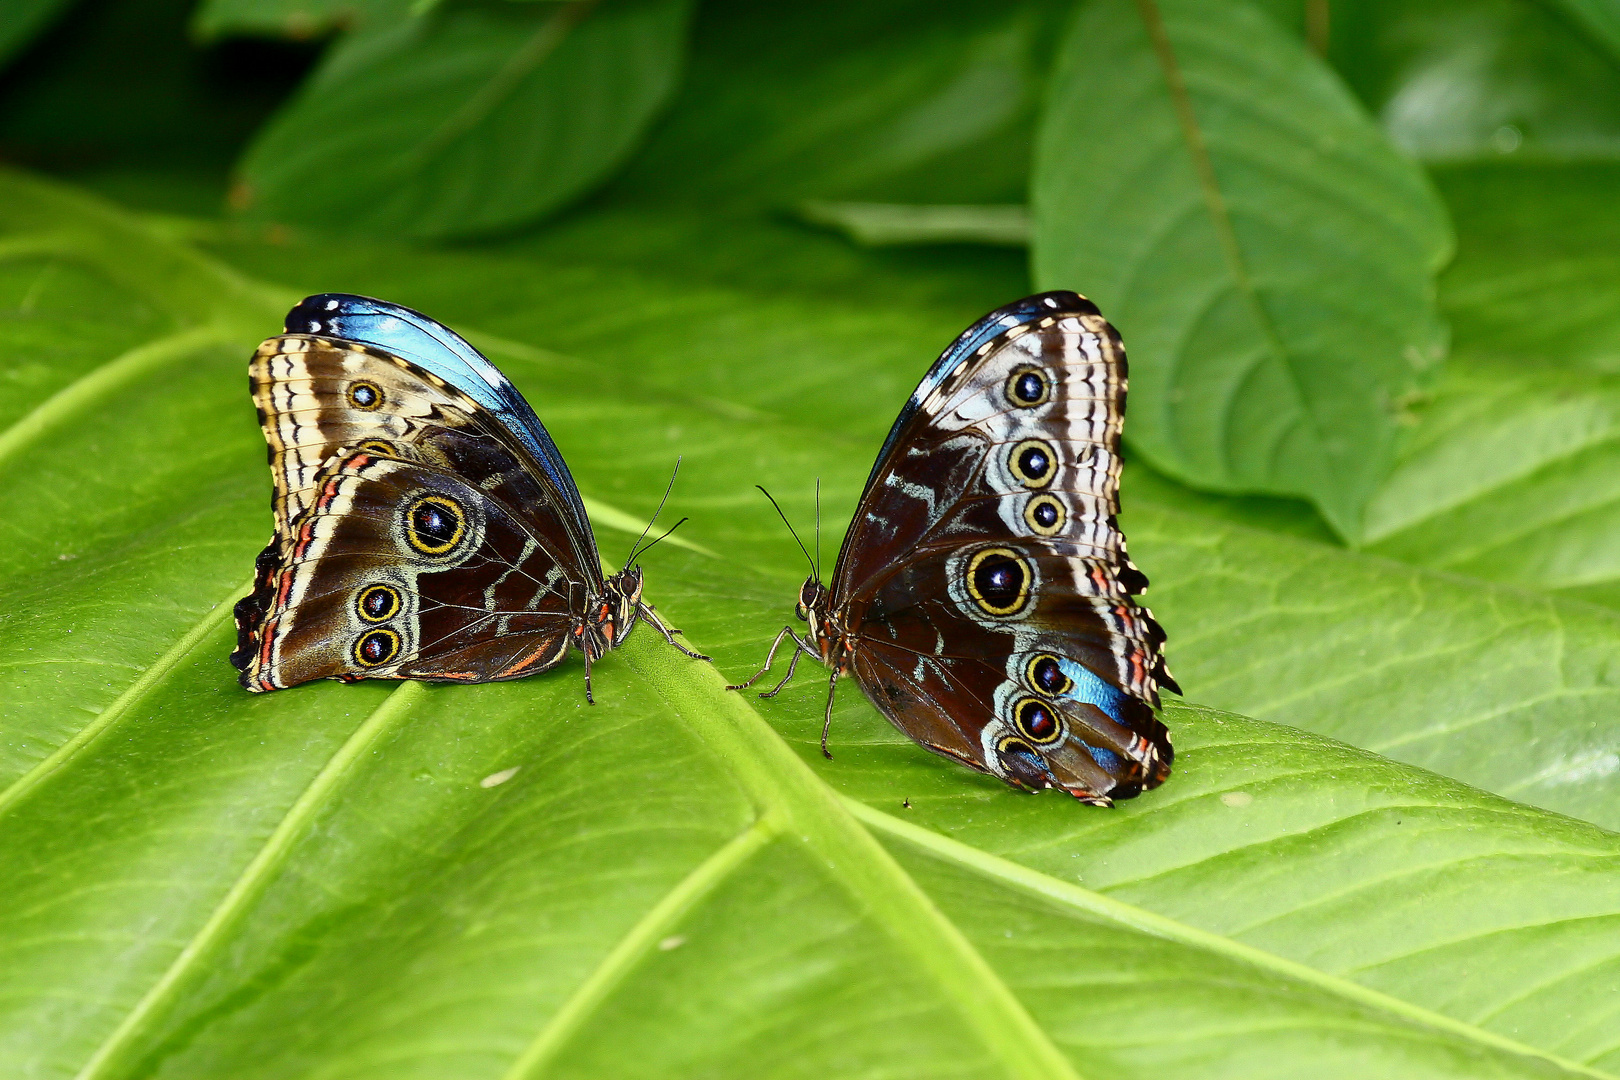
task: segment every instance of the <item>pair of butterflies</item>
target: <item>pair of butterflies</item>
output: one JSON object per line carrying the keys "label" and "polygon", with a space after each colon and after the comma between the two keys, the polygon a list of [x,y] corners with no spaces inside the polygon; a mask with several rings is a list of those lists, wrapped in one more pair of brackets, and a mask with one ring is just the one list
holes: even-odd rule
{"label": "pair of butterflies", "polygon": [[[875,706],[919,745],[1030,791],[1053,786],[1098,806],[1158,785],[1169,775],[1173,749],[1155,711],[1160,686],[1180,692],[1164,668],[1161,627],[1133,599],[1148,583],[1129,559],[1116,519],[1127,360],[1119,337],[1090,302],[1071,292],[1049,292],[1003,307],[973,324],[930,368],[883,444],[827,586],[814,573],[801,589],[798,610],[807,632],[785,626],[750,685],[769,669],[785,639],[795,645],[783,686],[805,653],[829,666],[828,724],[838,676],[852,675]],[[316,679],[405,678],[472,683],[521,677],[555,666],[575,647],[584,654],[588,700],[591,666],[643,620],[692,658],[643,597],[639,566],[604,577],[589,520],[567,466],[540,421],[509,380],[457,334],[410,309],[350,294],[310,296],[289,313],[285,333],[263,343],[252,361],[249,381],[269,448],[276,535],[258,558],[254,591],[237,604],[238,647],[231,657],[247,690],[269,691]]]}

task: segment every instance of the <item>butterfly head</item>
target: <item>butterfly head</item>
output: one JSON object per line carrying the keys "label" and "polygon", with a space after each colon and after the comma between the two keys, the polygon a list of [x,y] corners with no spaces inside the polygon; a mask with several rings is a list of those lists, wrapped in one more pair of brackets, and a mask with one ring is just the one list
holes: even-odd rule
{"label": "butterfly head", "polygon": [[642,596],[643,576],[639,566],[632,566],[606,578],[600,597],[591,604],[587,613],[587,629],[584,635],[587,642],[594,644],[596,657],[619,645],[630,632],[637,619]]}
{"label": "butterfly head", "polygon": [[828,589],[813,575],[804,584],[801,588],[796,610],[797,617],[802,621],[812,621],[812,615],[825,616],[827,609]]}

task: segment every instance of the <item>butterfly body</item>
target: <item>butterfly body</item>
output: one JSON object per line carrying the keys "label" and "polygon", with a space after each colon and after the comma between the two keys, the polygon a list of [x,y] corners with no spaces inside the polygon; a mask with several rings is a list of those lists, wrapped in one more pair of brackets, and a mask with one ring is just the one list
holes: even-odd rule
{"label": "butterfly body", "polygon": [[415,312],[368,298],[329,294],[308,298],[288,315],[287,332],[262,344],[250,366],[250,383],[270,453],[276,533],[258,560],[254,591],[237,604],[238,646],[232,657],[246,689],[268,692],[314,679],[406,678],[479,683],[523,677],[559,664],[573,647],[585,654],[588,698],[590,665],[620,643],[643,617],[676,642],[641,597],[642,575],[635,565],[605,577],[578,490],[543,426],[507,379],[452,331]]}
{"label": "butterfly body", "polygon": [[932,366],[898,418],[877,459],[827,587],[814,574],[801,589],[797,614],[809,624],[794,644],[830,667],[830,690],[846,674],[899,729],[924,747],[1024,788],[1060,787],[1081,800],[1105,806],[1165,780],[1173,754],[1167,732],[1154,713],[1160,686],[1175,688],[1162,660],[1163,631],[1133,599],[1148,582],[1130,561],[1115,519],[1126,377],[1124,346],[1093,304],[1072,293],[1054,291],[1008,305],[975,323]]}

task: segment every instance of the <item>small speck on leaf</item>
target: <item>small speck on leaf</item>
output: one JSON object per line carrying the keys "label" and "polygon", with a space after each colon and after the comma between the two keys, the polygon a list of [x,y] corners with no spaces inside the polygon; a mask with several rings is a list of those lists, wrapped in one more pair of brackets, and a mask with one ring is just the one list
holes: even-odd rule
{"label": "small speck on leaf", "polygon": [[1240,791],[1223,793],[1219,800],[1225,805],[1231,807],[1242,807],[1253,803],[1253,796],[1249,793]]}
{"label": "small speck on leaf", "polygon": [[521,766],[514,767],[491,774],[480,781],[480,786],[487,789],[500,785],[511,779],[519,770]]}
{"label": "small speck on leaf", "polygon": [[680,947],[687,941],[684,935],[674,935],[664,938],[659,942],[658,947],[661,951],[668,952]]}

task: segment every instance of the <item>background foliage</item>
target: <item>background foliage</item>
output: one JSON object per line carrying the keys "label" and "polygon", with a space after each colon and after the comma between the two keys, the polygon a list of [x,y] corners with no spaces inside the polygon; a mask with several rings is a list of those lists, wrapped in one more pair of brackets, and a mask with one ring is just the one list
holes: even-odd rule
{"label": "background foliage", "polygon": [[[0,1073],[8,1077],[907,1077],[1620,1076],[1620,141],[1620,7],[1610,0],[872,2],[773,5],[665,0],[27,0],[0,13],[0,489],[0,972]],[[1126,335],[1133,370],[1124,520],[1189,699],[1168,704],[1177,772],[1165,787],[1108,813],[1013,791],[918,751],[845,686],[828,763],[816,752],[822,688],[812,676],[770,703],[725,693],[788,615],[803,559],[751,485],[764,482],[804,522],[821,478],[829,550],[841,535],[883,432],[925,365],[972,318],[1038,287],[1092,294]],[[576,664],[513,685],[321,685],[250,697],[231,678],[229,613],[269,527],[262,443],[241,382],[246,356],[300,294],[358,291],[417,306],[469,334],[529,396],[572,464],[609,560],[626,549],[683,453],[673,508],[693,521],[646,557],[650,594],[717,663],[700,667],[641,634],[601,666],[596,708],[583,705]]]}

